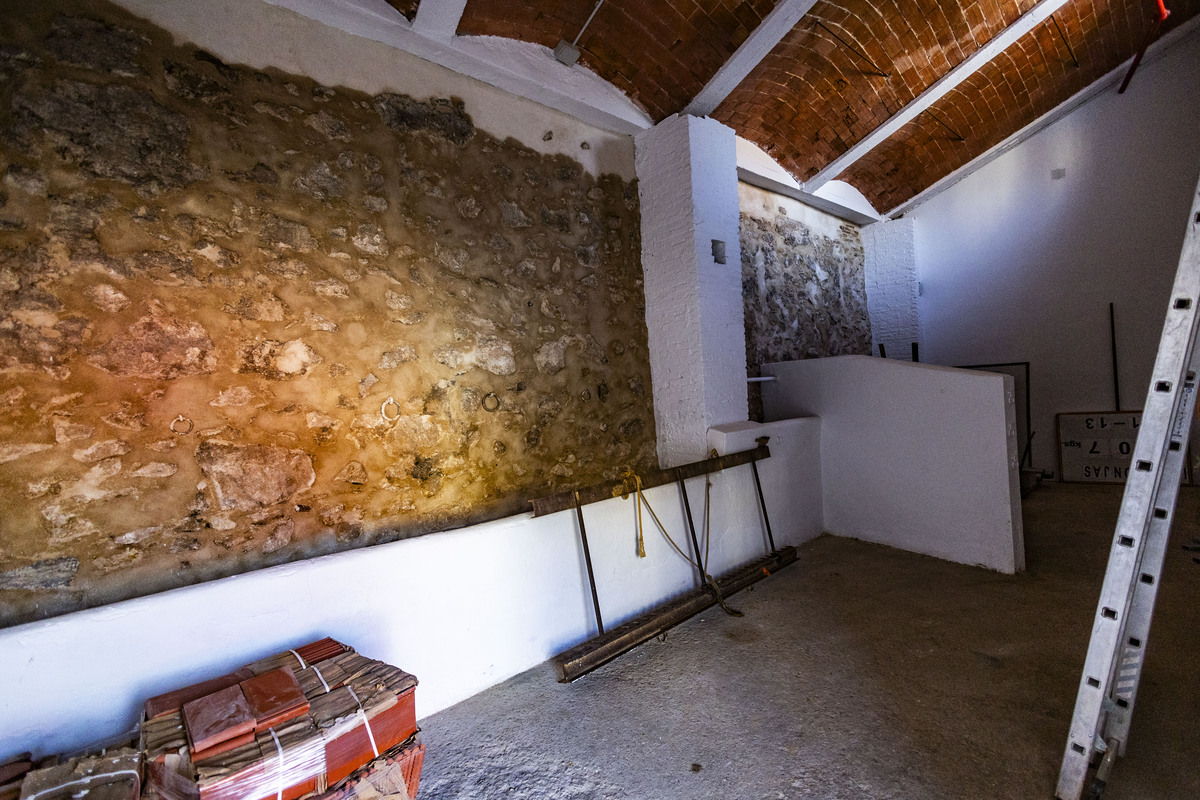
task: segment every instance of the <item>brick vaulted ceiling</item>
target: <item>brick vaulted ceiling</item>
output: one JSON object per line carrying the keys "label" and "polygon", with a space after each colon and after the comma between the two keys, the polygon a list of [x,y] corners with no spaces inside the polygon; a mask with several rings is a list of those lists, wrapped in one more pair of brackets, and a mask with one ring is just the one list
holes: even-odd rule
{"label": "brick vaulted ceiling", "polygon": [[[657,121],[684,108],[776,4],[774,0],[606,0],[579,43],[582,64],[621,89]],[[593,0],[468,0],[458,31],[459,35],[495,35],[526,40],[553,48],[560,39],[572,42],[596,4]]]}
{"label": "brick vaulted ceiling", "polygon": [[[1034,6],[1036,0],[963,2],[924,0],[818,0],[711,114],[766,151],[800,182],[810,179]],[[879,211],[891,210],[1057,106],[1131,57],[1143,43],[1157,16],[1156,0],[1071,0],[836,177],[858,188]],[[782,0],[606,0],[580,40],[581,64],[621,89],[656,121],[683,110]],[[572,41],[595,6],[594,0],[467,0],[457,31],[458,35],[495,35],[553,47],[560,39]],[[1200,0],[1165,0],[1171,15],[1159,32],[1160,37],[1200,13]],[[419,9],[418,0],[388,0],[409,18]]]}

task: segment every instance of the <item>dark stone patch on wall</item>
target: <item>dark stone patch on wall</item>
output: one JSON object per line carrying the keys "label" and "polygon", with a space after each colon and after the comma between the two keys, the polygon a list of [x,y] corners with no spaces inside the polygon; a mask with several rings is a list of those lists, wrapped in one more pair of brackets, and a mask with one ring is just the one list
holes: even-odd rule
{"label": "dark stone patch on wall", "polygon": [[[837,226],[837,236],[830,236],[788,216],[781,205],[773,215],[745,212],[740,215],[740,239],[748,376],[759,377],[762,363],[853,354],[871,354],[871,338],[866,299],[863,246],[858,227],[845,222]],[[762,422],[763,414],[759,384],[749,384],[750,418]]]}
{"label": "dark stone patch on wall", "polygon": [[251,71],[196,50],[113,6],[80,0],[15,0],[0,20],[0,571],[0,625],[8,625],[305,557],[441,530],[525,510],[527,499],[656,465],[640,263],[636,185],[492,136],[455,99],[372,96],[273,71]]}

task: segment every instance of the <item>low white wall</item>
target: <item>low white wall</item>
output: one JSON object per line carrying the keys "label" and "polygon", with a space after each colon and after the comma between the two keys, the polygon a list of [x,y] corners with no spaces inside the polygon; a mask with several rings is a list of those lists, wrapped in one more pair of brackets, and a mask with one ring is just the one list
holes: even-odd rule
{"label": "low white wall", "polygon": [[844,356],[765,365],[763,372],[778,379],[763,384],[764,410],[769,421],[813,413],[821,418],[821,452],[824,518],[826,532],[884,544],[953,561],[1011,573],[1025,568],[1016,449],[1015,412],[1011,376],[954,369],[860,356]]}
{"label": "low white wall", "polygon": [[[294,563],[0,631],[0,760],[28,749],[40,754],[69,751],[133,728],[145,698],[223,673],[258,658],[329,634],[368,655],[397,665],[419,676],[418,715],[427,716],[535,665],[594,634],[594,620],[574,512],[564,512],[536,519],[527,514],[460,530]],[[647,559],[636,558],[635,507],[631,500],[616,499],[584,507],[605,624],[614,624],[696,584],[692,567],[673,551],[644,513]],[[710,572],[718,574],[766,553],[751,469],[745,465],[713,476]],[[811,509],[793,514],[789,510],[804,493],[785,485],[792,457],[801,461],[800,472],[809,475],[819,459],[814,438],[778,437],[773,456],[760,467],[778,544],[797,544],[815,534]],[[675,540],[685,547],[688,537],[678,488],[664,485],[646,495]],[[704,479],[687,482],[696,525],[704,524]]]}
{"label": "low white wall", "polygon": [[[821,420],[817,417],[800,417],[766,423],[742,422],[712,427],[708,435],[708,445],[720,455],[754,448],[757,438],[767,436],[772,457],[759,463],[758,470],[767,511],[776,545],[790,544],[797,545],[824,533],[820,442],[821,438]],[[714,547],[723,540],[735,543],[738,549],[724,553],[725,558],[736,563],[743,563],[763,555],[766,544],[766,530],[759,513],[739,519],[721,518],[733,526],[714,537]],[[718,494],[715,484],[713,502],[722,505],[736,502],[745,488],[729,480]],[[744,469],[754,479],[750,468]],[[762,533],[755,540],[754,532]]]}

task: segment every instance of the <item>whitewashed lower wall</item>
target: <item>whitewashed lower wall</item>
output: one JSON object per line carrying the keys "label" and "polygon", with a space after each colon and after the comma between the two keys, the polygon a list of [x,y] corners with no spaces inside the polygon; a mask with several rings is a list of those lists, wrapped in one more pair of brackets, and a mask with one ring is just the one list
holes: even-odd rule
{"label": "whitewashed lower wall", "polygon": [[[418,676],[417,710],[423,718],[527,669],[593,635],[594,620],[574,513],[565,512],[535,519],[528,514],[450,532],[312,559],[0,631],[0,760],[29,749],[39,755],[67,751],[133,728],[146,697],[224,673],[258,658],[329,634],[367,655],[395,664]],[[646,520],[646,559],[635,557],[635,506],[631,500],[616,499],[584,507],[605,624],[614,624],[695,585],[694,571]],[[776,454],[761,467],[777,544],[798,544],[819,533],[819,492],[789,489],[793,463],[810,478],[820,461],[815,438],[792,434],[776,439]],[[713,476],[711,572],[717,575],[766,552],[751,470],[746,465]],[[646,494],[677,543],[688,541],[679,489],[666,485]],[[704,516],[704,480],[687,483],[697,525]]]}
{"label": "whitewashed lower wall", "polygon": [[778,380],[762,384],[767,420],[814,414],[821,417],[821,459],[825,531],[832,534],[862,539],[958,562],[1010,573],[1025,569],[1016,443],[1015,410],[1011,376],[861,356],[846,356],[770,364],[763,369]]}

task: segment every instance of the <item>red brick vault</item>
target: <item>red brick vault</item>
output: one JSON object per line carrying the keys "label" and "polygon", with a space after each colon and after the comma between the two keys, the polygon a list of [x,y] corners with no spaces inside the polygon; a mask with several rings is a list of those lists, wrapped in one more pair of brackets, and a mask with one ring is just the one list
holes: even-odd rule
{"label": "red brick vault", "polygon": [[[1038,4],[1034,1],[934,2],[927,0],[819,0],[790,28],[775,32],[778,43],[710,114],[767,151],[800,182],[814,176]],[[1158,12],[1153,0],[1070,0],[972,75],[837,176],[855,186],[881,212],[897,207],[1127,61],[1145,42]],[[580,39],[581,64],[617,86],[656,121],[683,110],[752,34],[775,23],[771,14],[809,3],[778,0],[606,0]],[[560,40],[573,41],[596,6],[593,0],[467,0],[457,34],[500,36],[553,47]],[[1167,1],[1171,15],[1158,33],[1163,37],[1200,12],[1200,0]],[[420,9],[418,0],[388,0],[407,17],[413,19]]]}

